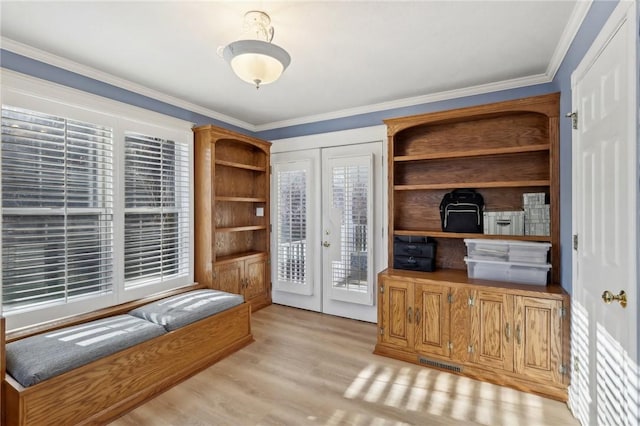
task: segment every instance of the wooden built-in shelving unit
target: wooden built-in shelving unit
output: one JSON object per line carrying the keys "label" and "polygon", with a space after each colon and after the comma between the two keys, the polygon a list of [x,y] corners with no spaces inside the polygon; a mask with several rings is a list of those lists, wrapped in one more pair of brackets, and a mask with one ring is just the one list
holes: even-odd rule
{"label": "wooden built-in shelving unit", "polygon": [[[378,274],[378,342],[374,353],[462,374],[563,400],[567,398],[569,346],[568,296],[558,284],[560,276],[559,203],[559,93],[516,100],[387,120],[389,159],[389,266],[394,264],[394,236],[428,236],[437,242],[435,273],[388,269]],[[551,231],[549,236],[496,235],[442,232],[439,205],[445,193],[457,188],[473,188],[483,195],[486,210],[505,211],[523,210],[523,193],[544,192],[550,200]],[[550,286],[535,286],[468,278],[465,261],[467,239],[498,239],[547,242],[551,244],[550,262],[552,266]]]}
{"label": "wooden built-in shelving unit", "polygon": [[[254,310],[271,303],[270,289],[269,188],[270,143],[214,126],[203,126],[194,129],[195,137],[195,196],[196,214],[195,277],[197,281],[215,288],[244,295],[246,300],[251,302]],[[263,215],[257,215],[260,208]]]}

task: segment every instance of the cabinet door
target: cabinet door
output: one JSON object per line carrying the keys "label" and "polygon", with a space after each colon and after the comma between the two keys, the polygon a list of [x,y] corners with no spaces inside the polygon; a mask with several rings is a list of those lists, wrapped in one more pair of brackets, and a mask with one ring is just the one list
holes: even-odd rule
{"label": "cabinet door", "polygon": [[473,293],[470,305],[471,313],[471,321],[470,344],[468,349],[470,361],[484,366],[488,366],[508,371],[513,371],[513,356],[514,352],[513,341],[513,296],[498,292],[477,291]]}
{"label": "cabinet door", "polygon": [[442,356],[449,356],[449,349],[450,313],[448,299],[449,287],[447,286],[432,284],[416,284],[415,289],[415,303],[414,310],[415,332],[415,348],[420,352],[427,354],[432,354]]}
{"label": "cabinet door", "polygon": [[241,284],[244,277],[244,261],[225,263],[221,265],[217,265],[215,268],[214,275],[213,288],[231,293],[240,294],[242,293],[242,288]]}
{"label": "cabinet door", "polygon": [[249,301],[254,298],[265,295],[268,291],[267,284],[267,261],[265,257],[260,257],[246,260],[245,264],[244,291],[245,300]]}
{"label": "cabinet door", "polygon": [[562,383],[562,375],[559,368],[562,363],[562,318],[560,314],[563,301],[519,296],[515,300],[515,360],[516,372],[538,381],[551,381],[555,383]]}
{"label": "cabinet door", "polygon": [[381,295],[382,311],[382,341],[403,349],[413,349],[414,339],[413,314],[413,283],[385,279],[380,285],[384,286],[384,290]]}

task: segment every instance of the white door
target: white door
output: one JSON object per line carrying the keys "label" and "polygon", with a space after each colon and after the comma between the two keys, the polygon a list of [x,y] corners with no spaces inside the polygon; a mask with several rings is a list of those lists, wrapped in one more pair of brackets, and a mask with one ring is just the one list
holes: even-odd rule
{"label": "white door", "polygon": [[382,256],[376,256],[383,248],[383,213],[382,199],[383,179],[382,142],[375,142],[343,146],[272,154],[272,279],[273,285],[272,300],[276,303],[372,322],[378,320],[375,306],[375,286],[376,266]]}
{"label": "white door", "polygon": [[[322,150],[323,171],[322,196],[323,282],[323,311],[335,315],[370,321],[376,321],[376,311],[374,304],[375,285],[374,246],[377,235],[374,231],[376,213],[375,205],[376,197],[375,188],[381,188],[381,181],[376,182],[382,175],[380,168],[382,143],[372,143],[343,147],[328,148]],[[381,223],[377,223],[377,228],[381,228]]]}
{"label": "white door", "polygon": [[322,308],[320,253],[320,154],[319,148],[301,151],[274,154],[271,156],[272,170],[272,236],[271,240],[272,266],[272,301],[276,303],[320,312]]}
{"label": "white door", "polygon": [[[585,425],[636,425],[640,423],[638,379],[637,252],[637,162],[635,104],[636,100],[635,43],[635,12],[630,3],[621,2],[604,29],[572,76],[573,105],[578,117],[577,129],[573,131],[573,225],[575,238],[572,316],[572,347],[573,363],[570,393],[570,405],[577,418]],[[605,304],[604,292],[611,297],[620,298],[626,296],[626,306],[617,299]]]}

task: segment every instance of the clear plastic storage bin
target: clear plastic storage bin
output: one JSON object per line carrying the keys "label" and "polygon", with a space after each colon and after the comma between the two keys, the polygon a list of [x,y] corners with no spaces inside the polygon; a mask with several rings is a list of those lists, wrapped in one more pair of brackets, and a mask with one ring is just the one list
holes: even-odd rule
{"label": "clear plastic storage bin", "polygon": [[506,261],[513,262],[539,264],[547,264],[548,252],[551,246],[551,243],[504,240],[473,239],[464,239],[467,249],[467,257],[472,260]]}
{"label": "clear plastic storage bin", "polygon": [[476,260],[465,257],[465,261],[467,265],[468,276],[472,278],[488,280],[501,281],[535,285],[546,285],[549,270],[551,269],[551,265],[547,264],[538,264],[498,261],[484,260]]}

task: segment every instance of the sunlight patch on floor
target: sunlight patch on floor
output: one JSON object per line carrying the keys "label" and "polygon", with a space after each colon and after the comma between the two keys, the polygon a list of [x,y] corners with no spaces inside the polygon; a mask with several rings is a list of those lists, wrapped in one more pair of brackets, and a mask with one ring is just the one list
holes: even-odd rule
{"label": "sunlight patch on floor", "polygon": [[[396,368],[371,364],[364,367],[342,395],[348,399],[360,399],[370,403],[379,403],[390,407],[413,412],[423,412],[431,415],[447,417],[462,421],[470,421],[485,425],[531,426],[540,424],[544,411],[544,399],[538,396],[456,375],[427,368],[416,369],[411,367]],[[357,420],[351,417],[344,419],[345,413],[337,410],[328,424],[338,424],[345,421],[349,422]],[[383,418],[380,424],[387,424]]]}

